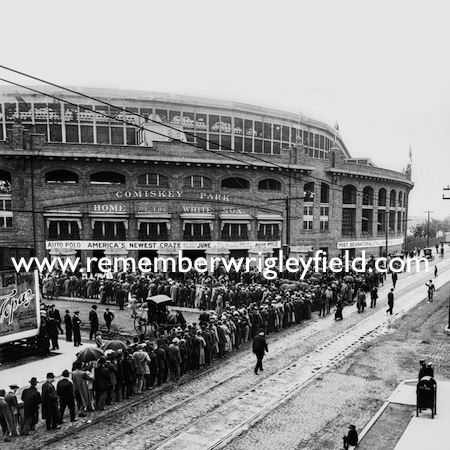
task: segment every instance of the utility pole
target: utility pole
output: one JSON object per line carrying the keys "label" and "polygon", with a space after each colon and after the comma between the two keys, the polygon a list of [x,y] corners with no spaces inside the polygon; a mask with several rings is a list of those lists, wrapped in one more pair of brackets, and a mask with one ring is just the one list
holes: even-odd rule
{"label": "utility pole", "polygon": [[423,211],[427,213],[428,213],[427,226],[427,247],[429,247],[429,229],[430,217],[430,213],[435,212],[433,211]]}
{"label": "utility pole", "polygon": [[[449,298],[449,311],[448,324],[446,330],[445,330],[447,334],[450,334],[450,296]],[[450,191],[450,187],[448,184],[446,188],[443,188],[444,191]],[[450,200],[450,197],[446,197],[444,193],[442,198],[445,200]]]}

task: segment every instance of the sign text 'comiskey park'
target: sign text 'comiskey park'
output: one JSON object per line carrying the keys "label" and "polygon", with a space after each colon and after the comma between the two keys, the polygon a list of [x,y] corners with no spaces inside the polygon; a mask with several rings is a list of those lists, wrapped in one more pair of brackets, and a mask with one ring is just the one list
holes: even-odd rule
{"label": "sign text 'comiskey park'", "polygon": [[[181,198],[188,194],[183,191],[171,190],[132,190],[128,191],[117,191],[115,194],[118,199],[142,198]],[[227,202],[231,201],[228,194],[216,193],[199,192],[197,197],[201,200],[228,201]],[[189,193],[189,197],[193,194]]]}

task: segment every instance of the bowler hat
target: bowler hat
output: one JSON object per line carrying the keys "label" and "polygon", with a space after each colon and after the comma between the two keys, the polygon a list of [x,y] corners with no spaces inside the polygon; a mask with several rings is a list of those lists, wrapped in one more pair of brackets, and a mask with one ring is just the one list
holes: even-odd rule
{"label": "bowler hat", "polygon": [[50,373],[47,373],[47,379],[54,379],[55,377],[53,373],[52,372],[48,372]]}
{"label": "bowler hat", "polygon": [[30,381],[28,382],[32,385],[36,385],[37,383],[37,379],[36,377],[32,377]]}

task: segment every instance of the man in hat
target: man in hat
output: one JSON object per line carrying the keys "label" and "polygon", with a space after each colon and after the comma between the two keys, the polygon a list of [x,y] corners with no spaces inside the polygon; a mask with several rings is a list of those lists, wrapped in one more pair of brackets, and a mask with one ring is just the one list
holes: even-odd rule
{"label": "man in hat", "polygon": [[14,434],[15,429],[14,428],[14,421],[13,416],[4,397],[5,397],[6,393],[4,389],[0,389],[0,423],[2,434],[4,437],[4,442],[11,442],[10,436]]}
{"label": "man in hat", "polygon": [[79,317],[78,318],[79,312],[80,311],[75,311],[72,320],[73,328],[73,332],[74,346],[76,347],[82,345],[81,340],[81,329],[80,331],[81,321]]}
{"label": "man in hat", "polygon": [[95,369],[94,374],[94,388],[96,396],[96,410],[104,410],[108,391],[111,385],[111,374],[109,370],[105,367],[106,362],[106,358],[102,357],[98,360],[98,365]]}
{"label": "man in hat", "polygon": [[391,288],[390,292],[388,294],[388,304],[389,308],[387,309],[386,313],[390,313],[391,315],[393,314],[394,300],[394,293],[393,295],[394,288]]}
{"label": "man in hat", "polygon": [[65,326],[66,341],[68,342],[72,342],[72,338],[73,328],[72,320],[70,314],[70,310],[66,310],[64,318]]}
{"label": "man in hat", "polygon": [[343,437],[343,440],[344,450],[348,450],[349,446],[356,446],[358,443],[358,434],[357,434],[355,425],[349,425],[349,431],[347,435]]}
{"label": "man in hat", "polygon": [[253,352],[257,358],[257,362],[254,371],[257,376],[259,370],[263,371],[262,362],[265,352],[268,352],[268,348],[266,340],[264,335],[264,331],[261,329],[258,335],[254,338],[253,343]]}
{"label": "man in hat", "polygon": [[75,417],[75,403],[73,382],[69,378],[70,375],[68,370],[64,370],[62,373],[63,379],[58,382],[56,391],[59,398],[60,406],[59,414],[60,412],[59,424],[63,423],[64,413],[67,406],[70,414],[70,421],[73,422],[77,420]]}
{"label": "man in hat", "polygon": [[136,375],[136,393],[141,395],[144,385],[144,381],[150,373],[150,368],[149,366],[150,362],[150,358],[147,352],[143,351],[146,347],[146,343],[142,343],[137,345],[137,351],[133,353],[132,357],[135,363]]}
{"label": "man in hat", "polygon": [[48,432],[52,429],[57,429],[62,428],[58,424],[59,420],[58,403],[58,399],[56,390],[53,384],[55,377],[53,373],[49,372],[47,375],[47,381],[43,384],[42,389],[42,418],[46,420],[46,427]]}
{"label": "man in hat", "polygon": [[104,313],[104,318],[108,332],[110,332],[111,324],[114,319],[114,314],[108,309],[110,308],[106,308],[106,310]]}
{"label": "man in hat", "polygon": [[36,390],[37,381],[36,377],[32,377],[30,381],[30,387],[26,389],[22,392],[21,399],[24,405],[24,421],[23,434],[28,435],[30,430],[35,430],[35,426],[38,422],[39,406],[42,402],[42,398],[40,393]]}
{"label": "man in hat", "polygon": [[95,337],[95,333],[98,331],[99,325],[99,321],[97,313],[97,307],[96,305],[92,305],[91,311],[89,312],[90,332],[89,339],[91,340]]}
{"label": "man in hat", "polygon": [[14,435],[18,435],[20,431],[21,425],[22,423],[20,413],[17,396],[16,395],[17,390],[20,386],[13,384],[9,386],[10,390],[5,396],[5,400],[10,410],[13,417],[14,423]]}

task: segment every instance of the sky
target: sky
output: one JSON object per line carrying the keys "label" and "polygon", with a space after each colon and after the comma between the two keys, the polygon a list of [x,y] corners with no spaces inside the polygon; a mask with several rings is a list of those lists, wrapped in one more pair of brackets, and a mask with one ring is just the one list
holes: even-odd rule
{"label": "sky", "polygon": [[[410,196],[409,217],[426,219],[428,209],[434,218],[443,219],[450,214],[450,202],[442,199],[443,195],[450,197],[450,191],[443,191],[450,183],[447,164],[450,160],[447,132],[450,128],[450,29],[445,1],[387,0],[370,1],[337,0],[257,0],[189,0],[130,0],[126,1],[108,0],[66,2],[49,0],[27,0],[20,2],[8,2],[2,6],[2,39],[0,64],[64,86],[131,89],[197,96],[259,105],[304,114],[333,126],[338,122],[341,136],[353,157],[369,157],[378,166],[401,172],[410,161],[411,147],[414,188]],[[37,84],[0,68],[0,77],[29,85]]]}

